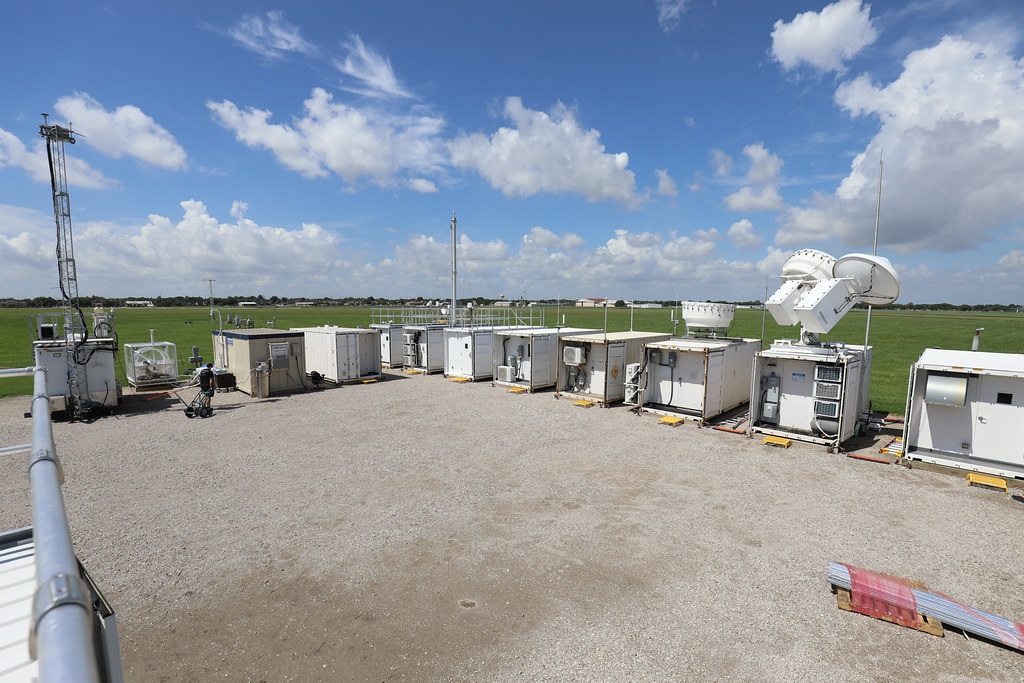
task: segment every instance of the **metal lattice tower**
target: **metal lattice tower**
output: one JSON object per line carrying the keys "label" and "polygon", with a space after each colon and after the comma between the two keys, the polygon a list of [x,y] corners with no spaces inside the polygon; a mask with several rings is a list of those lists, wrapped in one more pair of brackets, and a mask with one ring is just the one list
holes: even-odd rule
{"label": "metal lattice tower", "polygon": [[78,363],[77,348],[87,337],[84,317],[80,312],[77,276],[74,253],[69,197],[67,186],[64,143],[75,144],[74,134],[70,127],[66,128],[56,125],[47,125],[47,115],[43,114],[45,123],[40,126],[40,135],[46,140],[47,156],[50,170],[54,213],[57,231],[57,244],[56,251],[63,312],[64,337],[67,345],[68,381],[76,412],[82,412],[82,397],[88,395],[85,366]]}

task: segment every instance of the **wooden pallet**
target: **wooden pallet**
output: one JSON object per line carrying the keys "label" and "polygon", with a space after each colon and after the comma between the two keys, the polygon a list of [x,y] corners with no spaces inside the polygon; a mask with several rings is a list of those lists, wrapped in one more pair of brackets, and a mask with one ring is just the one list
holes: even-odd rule
{"label": "wooden pallet", "polygon": [[[939,637],[944,637],[944,629],[942,623],[938,619],[918,613],[918,621],[916,629]],[[840,609],[853,612],[855,611],[852,601],[852,595],[850,590],[840,587],[836,587],[837,604]],[[923,591],[927,590],[925,585],[915,581],[911,581],[910,586],[915,589]],[[894,618],[886,616],[879,616],[878,619],[892,623],[896,623]]]}

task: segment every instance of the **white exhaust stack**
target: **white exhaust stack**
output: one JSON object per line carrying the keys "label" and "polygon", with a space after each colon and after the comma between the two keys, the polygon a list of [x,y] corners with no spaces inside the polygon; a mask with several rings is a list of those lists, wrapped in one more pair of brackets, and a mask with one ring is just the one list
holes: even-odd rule
{"label": "white exhaust stack", "polygon": [[972,343],[972,348],[971,350],[975,352],[979,350],[981,332],[985,329],[983,328],[976,328]]}

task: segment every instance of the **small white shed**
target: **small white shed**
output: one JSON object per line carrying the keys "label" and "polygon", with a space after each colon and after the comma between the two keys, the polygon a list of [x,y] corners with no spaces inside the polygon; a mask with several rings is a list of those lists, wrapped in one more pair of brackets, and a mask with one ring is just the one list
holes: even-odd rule
{"label": "small white shed", "polygon": [[495,332],[492,359],[494,383],[503,386],[525,388],[531,392],[555,385],[557,375],[558,347],[558,340],[561,336],[600,332],[596,329],[574,328],[564,327],[562,328],[536,328],[501,330]]}
{"label": "small white shed", "polygon": [[698,337],[685,337],[647,344],[637,375],[635,401],[626,400],[646,410],[666,414],[684,414],[697,417],[704,422],[748,402],[750,397],[750,380],[754,357],[761,347],[760,339],[748,339]]}
{"label": "small white shed", "polygon": [[1021,425],[1024,420],[1024,354],[1013,354],[941,349],[925,349],[916,363],[911,366],[903,436],[903,456],[910,459],[1005,477],[1024,478],[1024,442]]}
{"label": "small white shed", "polygon": [[303,333],[266,328],[232,330],[213,330],[214,365],[234,374],[238,389],[252,396],[265,396],[307,388],[305,382],[304,348]]}
{"label": "small white shed", "polygon": [[473,381],[492,378],[493,374],[493,359],[494,337],[496,331],[506,331],[516,329],[529,329],[525,326],[479,326],[446,328],[444,332],[444,373],[446,377],[469,379]]}
{"label": "small white shed", "polygon": [[609,333],[600,332],[583,335],[567,335],[559,338],[556,391],[556,397],[564,396],[577,399],[594,401],[606,405],[624,400],[625,395],[626,365],[640,362],[645,344],[671,339],[671,334],[636,331],[624,331]]}
{"label": "small white shed", "polygon": [[305,368],[307,374],[316,371],[329,381],[336,383],[343,383],[367,379],[376,379],[381,377],[380,347],[379,330],[371,329],[324,326],[312,328],[292,328],[292,331],[300,331],[304,334]]}
{"label": "small white shed", "polygon": [[405,368],[415,370],[427,374],[439,372],[444,369],[444,326],[428,324],[426,325],[405,325],[402,332],[403,352],[403,364]]}
{"label": "small white shed", "polygon": [[380,354],[382,367],[393,368],[402,367],[404,358],[404,350],[402,342],[402,334],[405,323],[375,323],[370,325],[371,329],[379,330]]}

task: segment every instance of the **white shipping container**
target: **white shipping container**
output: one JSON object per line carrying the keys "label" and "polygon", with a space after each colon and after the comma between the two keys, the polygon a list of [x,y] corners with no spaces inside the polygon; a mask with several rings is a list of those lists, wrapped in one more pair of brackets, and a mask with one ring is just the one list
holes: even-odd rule
{"label": "white shipping container", "polygon": [[626,365],[641,362],[644,344],[669,340],[672,334],[635,331],[610,333],[600,332],[582,335],[577,334],[562,336],[558,342],[558,360],[555,395],[598,402],[607,405],[625,400]]}
{"label": "white shipping container", "polygon": [[1024,478],[1024,441],[1020,437],[1020,425],[1024,415],[1024,354],[1011,354],[942,349],[925,349],[916,363],[911,366],[903,436],[903,453],[906,458],[999,476]]}
{"label": "white shipping container", "polygon": [[561,336],[594,333],[600,330],[581,328],[567,328],[535,328],[504,330],[495,331],[492,352],[492,375],[495,379],[495,384],[513,387],[521,387],[533,391],[556,385],[558,355],[558,340]]}
{"label": "white shipping container", "polygon": [[761,342],[756,339],[711,338],[686,337],[647,344],[643,356],[640,385],[640,405],[644,409],[667,414],[681,413],[694,416],[706,421],[748,402],[750,397],[750,376],[754,355],[760,350]]}
{"label": "white shipping container", "polygon": [[529,329],[524,326],[482,326],[476,327],[445,328],[444,333],[444,373],[446,377],[456,377],[474,380],[487,379],[493,377],[493,353],[495,332],[519,329]]}
{"label": "white shipping container", "polygon": [[380,352],[381,363],[383,367],[392,368],[402,367],[404,358],[402,339],[404,323],[376,323],[369,325],[371,329],[379,330]]}
{"label": "white shipping container", "polygon": [[404,366],[428,374],[442,371],[444,367],[444,327],[439,325],[406,325],[403,330],[403,362]]}
{"label": "white shipping container", "polygon": [[[778,436],[835,447],[856,433],[859,416],[868,409],[868,395],[873,348],[839,343],[817,346],[801,345],[777,340],[769,349],[755,353],[750,391],[750,432]],[[827,389],[822,384],[835,385]]]}
{"label": "white shipping container", "polygon": [[292,328],[292,331],[302,331],[304,336],[306,373],[318,372],[331,382],[340,383],[381,377],[380,342],[380,330],[374,329],[348,328],[326,326],[314,328]]}

